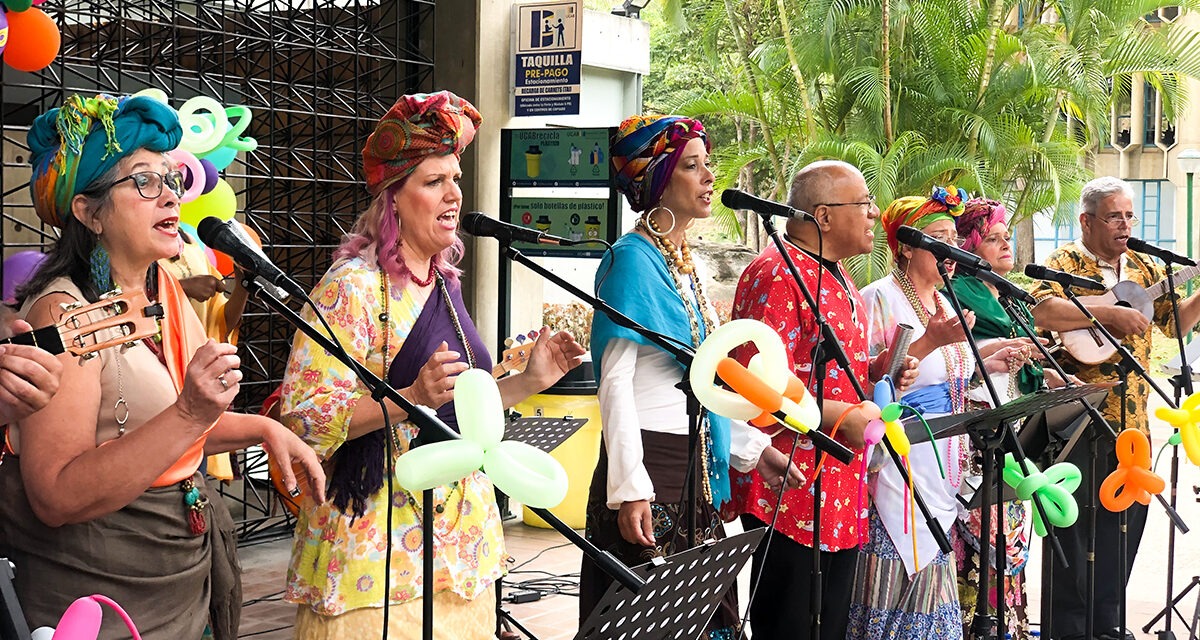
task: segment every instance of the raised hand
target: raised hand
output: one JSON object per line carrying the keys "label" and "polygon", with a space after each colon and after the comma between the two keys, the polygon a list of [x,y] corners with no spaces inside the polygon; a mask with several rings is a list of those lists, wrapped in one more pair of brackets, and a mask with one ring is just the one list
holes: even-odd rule
{"label": "raised hand", "polygon": [[232,402],[239,391],[242,376],[236,345],[209,340],[199,348],[188,365],[182,390],[176,402],[176,406],[184,416],[206,426],[214,423]]}
{"label": "raised hand", "polygon": [[450,351],[447,343],[443,341],[418,372],[417,378],[409,388],[408,398],[412,403],[436,409],[453,399],[453,391],[457,375],[470,368],[467,363],[459,361],[460,352]]}

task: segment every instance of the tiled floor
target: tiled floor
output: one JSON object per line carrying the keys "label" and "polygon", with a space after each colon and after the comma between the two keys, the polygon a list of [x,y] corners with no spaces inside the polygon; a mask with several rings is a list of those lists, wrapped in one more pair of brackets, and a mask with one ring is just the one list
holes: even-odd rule
{"label": "tiled floor", "polygon": [[[280,601],[290,544],[287,539],[242,547],[241,554],[244,570],[245,604],[241,636],[273,640],[290,639],[295,608]],[[505,582],[505,591],[516,590],[522,581],[557,576],[569,581],[577,578],[581,553],[553,530],[529,527],[515,519],[505,524],[506,543],[515,560],[514,571]],[[1145,535],[1134,568],[1128,595],[1128,626],[1136,631],[1139,640],[1148,640],[1156,636],[1140,632],[1142,627],[1163,607],[1166,595],[1166,555],[1168,524],[1164,509],[1152,503]],[[1200,483],[1200,469],[1181,458],[1179,481],[1179,514],[1194,529],[1191,534],[1177,536],[1175,565],[1175,593],[1183,589],[1194,575],[1200,574],[1200,546],[1194,538],[1200,537],[1200,506],[1192,488]],[[540,640],[559,640],[572,638],[577,630],[577,598],[571,595],[550,595],[536,602],[505,606],[515,619]],[[1032,619],[1036,622],[1039,618],[1041,544],[1035,544],[1027,570]],[[1197,606],[1200,589],[1194,589],[1178,608],[1189,620]],[[1188,636],[1185,627],[1177,618],[1172,626],[1180,639]],[[1156,471],[1169,478],[1169,459],[1165,459]],[[1156,425],[1155,452],[1166,436]],[[739,583],[744,604],[747,580],[744,573]],[[1151,632],[1163,629],[1161,621],[1152,628]]]}

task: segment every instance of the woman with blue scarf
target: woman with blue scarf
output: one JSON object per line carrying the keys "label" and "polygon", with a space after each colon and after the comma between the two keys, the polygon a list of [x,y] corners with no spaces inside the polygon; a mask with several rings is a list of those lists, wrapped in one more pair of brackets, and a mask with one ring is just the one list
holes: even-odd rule
{"label": "woman with blue scarf", "polygon": [[[604,443],[589,495],[587,534],[590,540],[631,566],[687,550],[693,542],[724,535],[717,509],[730,498],[729,471],[731,466],[745,472],[758,467],[765,478],[783,479],[796,487],[803,480],[794,466],[787,470],[787,459],[770,445],[766,435],[745,424],[706,412],[702,415],[693,473],[689,474],[689,420],[684,393],[677,388],[685,369],[672,356],[633,331],[614,324],[599,313],[593,318],[591,348],[598,372]],[[635,211],[641,213],[634,230],[621,237],[602,261],[597,272],[597,295],[635,321],[684,345],[698,346],[717,324],[687,242],[686,230],[694,220],[710,216],[714,176],[708,165],[709,145],[701,122],[677,116],[632,117],[624,121],[614,139],[610,156],[618,187]],[[581,572],[580,619],[585,620],[610,585],[608,577],[585,558]],[[709,638],[735,638],[737,626],[736,590],[731,590],[709,626]],[[696,503],[687,505],[688,477],[694,478]],[[694,511],[696,530],[690,530],[689,517]]]}
{"label": "woman with blue scarf", "polygon": [[[909,355],[919,359],[919,376],[900,400],[928,417],[965,412],[968,385],[975,371],[975,361],[965,340],[964,329],[949,301],[939,290],[942,285],[937,259],[929,252],[899,245],[896,234],[901,226],[911,226],[942,242],[959,245],[955,221],[967,196],[960,188],[935,188],[930,198],[906,197],[892,202],[880,217],[896,265],[892,274],[862,289],[871,319],[868,341],[873,355],[893,344],[900,324],[913,328]],[[868,483],[872,499],[868,515],[870,539],[861,549],[847,638],[879,639],[936,638],[947,640],[963,637],[953,555],[940,551],[923,518],[913,516],[916,510],[911,493],[893,462],[877,449],[872,461]],[[964,514],[957,499],[970,452],[970,443],[965,435],[914,444],[908,459],[913,482],[944,531],[950,533],[957,518]],[[1003,349],[985,359],[986,370],[1008,369]],[[975,316],[969,311],[964,314],[970,329]],[[946,270],[953,274],[954,263],[947,263]]]}

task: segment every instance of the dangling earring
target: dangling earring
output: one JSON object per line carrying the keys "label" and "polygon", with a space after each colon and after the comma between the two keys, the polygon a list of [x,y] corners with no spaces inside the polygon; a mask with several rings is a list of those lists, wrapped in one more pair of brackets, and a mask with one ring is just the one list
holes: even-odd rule
{"label": "dangling earring", "polygon": [[[647,231],[652,235],[660,238],[669,234],[674,230],[676,223],[676,219],[672,210],[664,206],[658,206],[648,211],[643,217]],[[652,218],[653,214],[660,210],[665,211],[670,215],[672,222],[669,228],[664,231],[660,231],[657,225],[653,222]]]}
{"label": "dangling earring", "polygon": [[102,294],[114,289],[111,274],[111,263],[109,254],[98,241],[90,256],[90,273],[91,281],[98,293]]}

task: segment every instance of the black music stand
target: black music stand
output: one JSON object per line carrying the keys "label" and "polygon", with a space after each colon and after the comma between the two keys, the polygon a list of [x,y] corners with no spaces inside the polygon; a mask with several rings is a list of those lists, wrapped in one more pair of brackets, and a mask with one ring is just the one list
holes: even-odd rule
{"label": "black music stand", "polygon": [[587,418],[576,418],[566,417],[560,418],[539,416],[526,418],[516,417],[508,423],[505,430],[505,439],[518,441],[528,444],[546,452],[551,452],[575,433],[587,422]]}
{"label": "black music stand", "polygon": [[633,572],[646,581],[640,594],[635,594],[614,582],[575,636],[576,640],[638,640],[673,639],[692,640],[700,636],[716,610],[720,601],[763,538],[767,528],[758,528],[735,536],[716,541],[706,541],[691,549],[672,556],[632,568]]}
{"label": "black music stand", "polygon": [[[1057,415],[1062,406],[1093,395],[1106,394],[1116,383],[1097,383],[1034,392],[1017,398],[994,409],[977,410],[926,420],[936,439],[965,434],[992,436],[1003,423],[1016,419],[1027,418],[1052,411]],[[929,440],[929,434],[914,416],[903,420],[906,433],[913,444]],[[1026,440],[1023,436],[1020,441],[1025,444]],[[1082,411],[1078,404],[1072,405]]]}
{"label": "black music stand", "polygon": [[12,566],[7,558],[0,556],[0,639],[7,640],[30,640],[31,633],[18,601],[12,581],[14,576]]}

